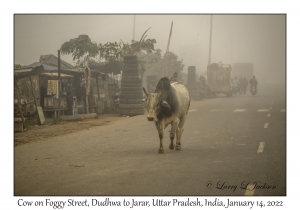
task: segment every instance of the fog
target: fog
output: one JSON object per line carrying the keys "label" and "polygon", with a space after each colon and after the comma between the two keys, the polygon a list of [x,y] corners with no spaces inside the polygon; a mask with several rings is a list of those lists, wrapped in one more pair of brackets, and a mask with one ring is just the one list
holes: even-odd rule
{"label": "fog", "polygon": [[[118,42],[123,41],[126,43],[130,43],[132,39],[139,40],[144,32],[151,27],[147,34],[147,38],[156,39],[155,49],[161,49],[164,54],[167,46],[171,23],[173,20],[173,27],[169,50],[177,55],[179,59],[183,59],[184,69],[186,73],[188,66],[196,66],[197,73],[203,74],[208,63],[210,28],[211,15],[132,15],[115,15],[14,15],[14,64],[28,65],[39,60],[40,55],[53,54],[57,56],[57,52],[63,43],[82,34],[87,34],[95,43]],[[240,62],[250,62],[254,64],[254,73],[260,83],[285,83],[286,79],[286,15],[212,15],[212,37],[211,62],[230,64]],[[74,65],[71,55],[62,55],[60,58]]]}

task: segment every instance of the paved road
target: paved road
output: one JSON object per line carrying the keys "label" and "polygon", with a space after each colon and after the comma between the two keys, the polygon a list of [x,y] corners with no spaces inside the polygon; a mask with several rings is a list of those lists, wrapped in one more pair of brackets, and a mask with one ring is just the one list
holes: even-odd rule
{"label": "paved road", "polygon": [[182,139],[182,149],[178,151],[168,149],[169,142],[168,133],[169,127],[165,129],[164,154],[158,154],[159,141],[158,134],[152,122],[148,122],[145,116],[137,116],[118,121],[111,125],[95,127],[91,129],[52,138],[15,147],[14,152],[14,195],[161,195],[232,195],[236,196],[245,195],[286,195],[286,99],[284,86],[270,86],[260,89],[258,95],[253,98],[250,94],[244,95],[238,95],[231,98],[220,96],[202,101],[192,101]]}

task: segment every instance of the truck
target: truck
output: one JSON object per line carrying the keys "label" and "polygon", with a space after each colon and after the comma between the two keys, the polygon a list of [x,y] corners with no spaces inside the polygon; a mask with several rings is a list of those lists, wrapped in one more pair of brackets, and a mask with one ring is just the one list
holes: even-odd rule
{"label": "truck", "polygon": [[244,62],[246,63],[233,63],[232,66],[232,70],[233,70],[232,74],[233,78],[236,77],[239,79],[240,77],[244,78],[244,76],[247,80],[248,81],[253,77],[254,73],[253,63],[248,63]]}
{"label": "truck", "polygon": [[225,96],[232,96],[231,89],[231,75],[232,69],[231,65],[227,64],[224,64],[221,62],[217,63],[213,63],[207,66],[207,79],[208,93],[211,95],[221,94],[220,93],[227,95]]}

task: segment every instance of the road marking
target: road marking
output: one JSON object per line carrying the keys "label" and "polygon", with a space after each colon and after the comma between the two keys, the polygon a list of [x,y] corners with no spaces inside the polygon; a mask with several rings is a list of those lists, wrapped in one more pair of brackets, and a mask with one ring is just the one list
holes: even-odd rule
{"label": "road marking", "polygon": [[258,112],[269,112],[269,109],[260,109],[258,110],[256,111]]}
{"label": "road marking", "polygon": [[245,196],[253,196],[254,194],[255,189],[254,188],[255,186],[253,184],[249,184],[246,189]]}
{"label": "road marking", "polygon": [[286,110],[285,109],[281,109],[281,112],[286,112]]}
{"label": "road marking", "polygon": [[187,112],[192,112],[197,111],[197,109],[191,109]]}
{"label": "road marking", "polygon": [[271,115],[272,114],[268,113],[267,117],[270,117]]}
{"label": "road marking", "polygon": [[219,109],[213,109],[215,110],[210,110],[210,112],[220,112],[225,110]]}
{"label": "road marking", "polygon": [[236,109],[232,112],[245,112],[247,110],[245,109]]}
{"label": "road marking", "polygon": [[260,142],[259,147],[257,151],[257,153],[263,153],[264,148],[265,144],[265,142]]}
{"label": "road marking", "polygon": [[270,123],[265,123],[264,126],[264,128],[268,128],[268,124]]}

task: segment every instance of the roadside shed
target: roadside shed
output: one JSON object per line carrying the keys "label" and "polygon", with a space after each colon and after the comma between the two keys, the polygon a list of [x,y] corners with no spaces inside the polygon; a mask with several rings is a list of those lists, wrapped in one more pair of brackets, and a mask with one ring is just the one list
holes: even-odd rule
{"label": "roadside shed", "polygon": [[[71,78],[74,89],[74,96],[76,96],[76,101],[79,114],[91,113],[96,112],[101,115],[106,109],[110,110],[114,105],[114,101],[113,96],[118,89],[118,82],[116,82],[114,76],[120,73],[122,66],[120,62],[110,63],[103,63],[96,67],[89,68],[77,68],[66,62],[60,59],[61,106],[62,115],[66,114],[67,107],[65,86],[66,87],[68,79]],[[46,116],[57,114],[58,108],[58,58],[51,54],[49,55],[41,55],[39,61],[26,66],[26,68],[19,69],[15,69],[15,83],[19,84],[20,88],[20,94],[22,103],[28,107],[30,103],[30,109],[28,108],[23,110],[25,117],[35,114],[36,107],[42,107],[43,111]],[[30,87],[29,74],[32,79],[32,88]],[[36,97],[35,101],[32,97],[32,91]],[[15,109],[15,113],[17,114],[17,109]]]}

